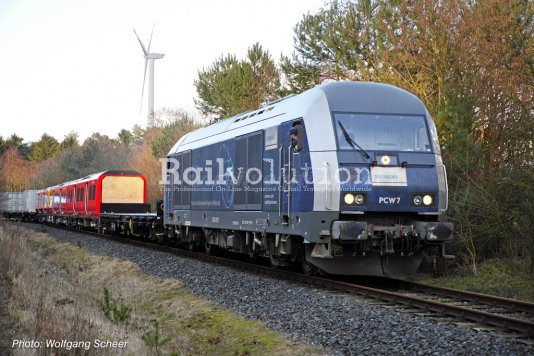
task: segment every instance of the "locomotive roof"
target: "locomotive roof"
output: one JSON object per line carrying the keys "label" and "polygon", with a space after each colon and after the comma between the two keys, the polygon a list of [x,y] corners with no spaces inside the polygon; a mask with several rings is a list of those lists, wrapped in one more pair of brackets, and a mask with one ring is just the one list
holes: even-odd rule
{"label": "locomotive roof", "polygon": [[59,184],[54,186],[43,188],[42,190],[54,189],[73,184],[76,184],[94,180],[98,178],[103,175],[140,175],[140,173],[136,171],[132,170],[109,170],[96,173],[80,178]]}
{"label": "locomotive roof", "polygon": [[[307,113],[318,109],[320,105],[326,104],[329,113],[336,112],[378,113],[385,114],[407,114],[426,115],[426,109],[421,100],[414,95],[400,88],[387,84],[368,82],[328,82],[297,95],[293,95],[267,104],[259,109],[239,114],[189,133],[182,137],[169,152],[169,155],[179,152],[226,140],[244,134],[278,125],[285,121],[304,117],[306,127],[314,123],[307,120]],[[314,121],[322,118],[315,115]],[[324,121],[316,124],[324,125]]]}

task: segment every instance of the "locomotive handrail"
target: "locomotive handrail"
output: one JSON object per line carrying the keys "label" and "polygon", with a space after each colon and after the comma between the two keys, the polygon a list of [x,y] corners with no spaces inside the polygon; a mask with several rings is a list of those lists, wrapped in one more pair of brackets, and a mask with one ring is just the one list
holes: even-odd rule
{"label": "locomotive handrail", "polygon": [[287,210],[288,222],[289,224],[290,217],[291,197],[291,184],[292,178],[291,173],[292,175],[291,159],[292,155],[293,145],[290,145],[288,149],[288,180],[287,187],[288,185],[287,201],[288,199]]}
{"label": "locomotive handrail", "polygon": [[284,189],[283,184],[282,169],[283,165],[282,158],[282,153],[283,147],[282,145],[279,149],[279,181],[280,179],[279,186],[279,200],[278,198],[279,206],[279,219],[281,219],[282,201],[282,190]]}

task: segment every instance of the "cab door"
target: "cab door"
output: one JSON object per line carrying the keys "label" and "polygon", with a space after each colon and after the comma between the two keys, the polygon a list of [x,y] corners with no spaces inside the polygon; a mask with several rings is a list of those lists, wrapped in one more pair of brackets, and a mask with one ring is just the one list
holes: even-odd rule
{"label": "cab door", "polygon": [[[301,183],[302,179],[304,162],[306,162],[307,150],[306,136],[302,119],[291,120],[280,125],[279,137],[280,137],[279,155],[280,183],[279,213],[282,224],[286,225],[290,223],[292,216],[295,211],[300,211],[300,207],[301,195],[305,193],[301,188],[303,188]],[[297,140],[291,140],[290,133],[291,129],[297,129]]]}

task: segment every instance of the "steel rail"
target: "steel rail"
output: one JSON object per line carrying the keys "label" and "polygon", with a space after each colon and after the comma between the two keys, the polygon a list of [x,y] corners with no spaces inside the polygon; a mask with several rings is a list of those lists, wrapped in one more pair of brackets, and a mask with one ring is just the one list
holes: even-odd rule
{"label": "steel rail", "polygon": [[391,281],[398,288],[404,288],[423,292],[428,294],[432,294],[454,298],[464,301],[476,303],[482,303],[493,306],[509,309],[518,312],[522,312],[532,314],[534,317],[534,303],[531,303],[523,301],[473,292],[453,289],[445,287],[429,285],[420,283],[389,278],[385,281]]}

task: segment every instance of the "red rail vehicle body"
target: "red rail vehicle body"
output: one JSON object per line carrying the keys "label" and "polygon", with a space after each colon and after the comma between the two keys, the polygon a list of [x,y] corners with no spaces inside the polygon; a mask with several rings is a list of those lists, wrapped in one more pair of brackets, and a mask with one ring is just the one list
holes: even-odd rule
{"label": "red rail vehicle body", "polygon": [[156,214],[150,213],[151,207],[147,204],[146,183],[146,177],[135,171],[112,170],[93,174],[86,177],[43,189],[37,192],[37,210],[40,220],[56,224],[62,224],[72,227],[95,227],[101,230],[133,229],[134,222],[138,224],[151,222]]}

